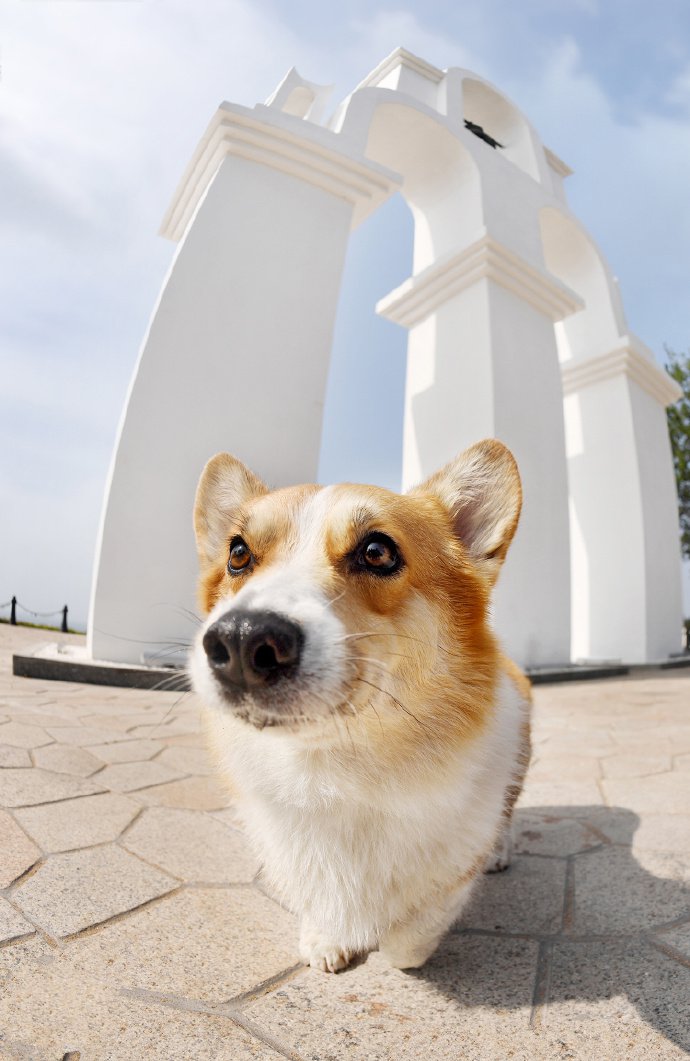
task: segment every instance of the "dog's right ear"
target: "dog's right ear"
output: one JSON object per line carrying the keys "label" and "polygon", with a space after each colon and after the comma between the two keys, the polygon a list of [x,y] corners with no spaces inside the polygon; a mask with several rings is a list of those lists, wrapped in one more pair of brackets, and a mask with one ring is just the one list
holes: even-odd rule
{"label": "dog's right ear", "polygon": [[508,548],[516,531],[522,503],[522,492],[519,472],[514,458],[505,445],[495,439],[487,439],[472,446],[411,492],[415,494],[429,494],[435,496],[444,506],[450,515],[454,531],[473,561],[493,585],[497,578]]}
{"label": "dog's right ear", "polygon": [[194,509],[194,526],[198,555],[202,567],[217,562],[228,543],[228,528],[238,508],[249,499],[269,492],[267,486],[237,459],[228,453],[219,453],[209,460],[203,471],[197,488]]}

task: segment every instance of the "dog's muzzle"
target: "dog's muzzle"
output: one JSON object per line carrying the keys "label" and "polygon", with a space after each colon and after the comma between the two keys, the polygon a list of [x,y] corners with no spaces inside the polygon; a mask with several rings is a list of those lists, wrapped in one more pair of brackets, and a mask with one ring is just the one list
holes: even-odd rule
{"label": "dog's muzzle", "polygon": [[304,640],[303,632],[297,624],[278,614],[268,611],[238,610],[226,612],[210,626],[203,636],[203,645],[211,671],[228,693],[240,696],[257,692],[280,681],[293,677],[299,667]]}

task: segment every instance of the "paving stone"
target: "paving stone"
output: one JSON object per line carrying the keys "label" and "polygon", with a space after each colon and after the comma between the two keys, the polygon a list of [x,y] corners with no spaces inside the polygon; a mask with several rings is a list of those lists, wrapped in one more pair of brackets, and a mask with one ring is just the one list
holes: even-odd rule
{"label": "paving stone", "polygon": [[540,745],[540,754],[552,757],[561,757],[565,759],[572,757],[585,758],[595,758],[616,752],[617,748],[613,739],[608,732],[597,732],[590,726],[577,731],[567,731],[553,736]]}
{"label": "paving stone", "polygon": [[183,747],[206,748],[206,739],[202,732],[191,734],[179,734],[172,735],[166,734],[165,739],[166,746],[171,747]]}
{"label": "paving stone", "polygon": [[158,807],[153,807],[144,811],[123,840],[124,847],[182,880],[211,883],[227,883],[250,882],[258,872],[259,864],[248,848],[247,842],[240,834],[202,812]]}
{"label": "paving stone", "polygon": [[629,748],[635,747],[644,753],[650,752],[676,755],[690,752],[690,725],[681,725],[665,722],[661,726],[650,724],[648,730],[637,734],[628,731],[624,733],[618,732],[615,735],[617,741]]}
{"label": "paving stone", "polygon": [[577,858],[575,862],[575,910],[572,930],[575,935],[596,934],[634,934],[646,931],[690,913],[690,891],[687,882],[690,877],[690,859],[651,851],[640,851],[635,858],[625,847],[609,846]]}
{"label": "paving stone", "polygon": [[111,713],[107,715],[82,716],[84,724],[99,725],[105,728],[124,729],[131,729],[139,725],[161,725],[171,718],[170,708],[162,706],[158,708],[152,708],[145,711],[140,710],[134,713],[114,713],[111,706]]}
{"label": "paving stone", "polygon": [[51,709],[47,711],[32,711],[25,708],[13,712],[14,721],[46,728],[48,726],[65,726],[74,725],[75,719],[74,710],[70,705],[66,705],[63,710],[51,705]]}
{"label": "paving stone", "polygon": [[215,768],[206,749],[194,747],[168,747],[157,757],[156,761],[176,769],[186,774],[205,775],[214,774]]}
{"label": "paving stone", "polygon": [[30,755],[28,750],[12,746],[0,744],[0,768],[30,767],[32,764]]}
{"label": "paving stone", "polygon": [[6,888],[33,865],[41,855],[41,851],[7,812],[0,810],[0,888]]}
{"label": "paving stone", "polygon": [[[55,959],[59,952],[39,936],[35,934],[26,938],[20,939],[0,947],[0,999],[5,997],[14,978],[24,970],[31,969],[43,969]],[[0,1046],[2,1043],[2,1033],[0,1024]]]}
{"label": "paving stone", "polygon": [[563,813],[580,819],[589,824],[612,842],[630,846],[636,833],[640,826],[640,818],[633,811],[620,807],[608,807],[603,805],[598,807],[582,808],[575,807],[564,809]]}
{"label": "paving stone", "polygon": [[288,1042],[301,1058],[335,1061],[345,1058],[355,1061],[415,1061],[422,1058],[465,1059],[488,1061],[539,1057],[539,1039],[528,1029],[530,1007],[537,957],[537,945],[529,941],[450,936],[422,970],[407,972],[391,969],[379,953],[371,954],[365,963],[337,975],[308,970],[247,1006],[246,1013],[283,1041]]}
{"label": "paving stone", "polygon": [[243,823],[239,812],[237,808],[231,804],[227,807],[219,811],[210,812],[212,817],[222,822],[228,827],[232,828],[241,832],[243,831]]}
{"label": "paving stone", "polygon": [[0,805],[7,807],[19,807],[55,801],[102,791],[103,786],[95,782],[71,777],[37,768],[27,769],[0,770]]}
{"label": "paving stone", "polygon": [[41,806],[19,809],[14,813],[26,830],[41,846],[47,852],[62,852],[115,840],[140,810],[139,805],[128,797],[118,794],[105,793],[72,800],[66,800]]}
{"label": "paving stone", "polygon": [[183,776],[182,772],[154,761],[140,761],[140,762],[109,764],[98,776],[98,780],[103,786],[116,791],[127,792],[172,781]]}
{"label": "paving stone", "polygon": [[459,928],[498,930],[511,933],[548,934],[558,931],[561,926],[563,911],[566,866],[564,861],[526,856],[516,856],[507,872],[483,876],[462,915],[458,924]]}
{"label": "paving stone", "polygon": [[84,1061],[178,1061],[271,1061],[280,1057],[265,1044],[247,1033],[226,1017],[183,1011],[140,997],[126,997],[102,980],[84,980],[72,970],[69,952],[43,967],[25,965],[17,970],[0,1003],[0,1057],[30,1058],[36,1061],[58,1061],[66,1056],[80,1057]]}
{"label": "paving stone", "polygon": [[47,747],[37,749],[34,753],[34,760],[37,766],[59,773],[63,773],[81,777],[88,777],[102,767],[103,763],[89,752],[80,747],[64,746],[57,744],[53,744]]}
{"label": "paving stone", "polygon": [[579,755],[565,756],[557,756],[552,754],[546,749],[540,753],[540,757],[529,766],[528,777],[530,781],[563,782],[588,782],[599,776],[599,766],[596,758]]}
{"label": "paving stone", "polygon": [[621,778],[642,777],[668,771],[672,768],[672,761],[670,755],[642,755],[621,754],[608,757],[601,760],[602,771],[605,778]]}
{"label": "paving stone", "polygon": [[671,738],[667,734],[666,727],[657,723],[655,732],[650,725],[647,729],[631,731],[618,730],[615,734],[615,746],[609,754],[614,752],[631,756],[645,755],[651,753],[661,755],[672,755],[685,749],[674,747]]}
{"label": "paving stone", "polygon": [[124,714],[112,714],[113,709],[111,706],[109,715],[93,714],[79,714],[79,723],[85,727],[92,727],[119,732],[121,735],[120,739],[127,739],[127,735],[126,731],[132,726],[136,724],[132,719],[138,717]]}
{"label": "paving stone", "polygon": [[0,726],[0,743],[20,748],[28,749],[37,748],[43,745],[53,743],[53,738],[47,734],[45,730],[40,727],[12,721]]}
{"label": "paving stone", "polygon": [[[79,714],[80,719],[90,718],[99,720],[113,715],[116,710],[118,719],[123,719],[128,716],[140,714],[141,709],[141,705],[137,703],[130,704],[123,701],[122,696],[118,696],[116,701],[111,700],[100,704],[90,703],[81,708]],[[91,724],[95,724],[92,720]]]}
{"label": "paving stone", "polygon": [[621,1059],[636,1061],[683,1058],[690,1043],[690,969],[670,960],[642,942],[624,942],[568,943],[559,941],[554,947],[550,1001],[545,1021],[547,1029],[557,1029],[559,1037],[572,1052],[563,1057]]}
{"label": "paving stone", "polygon": [[74,953],[74,967],[81,976],[90,977],[106,967],[109,982],[114,986],[172,993],[216,1004],[245,991],[297,963],[297,928],[295,919],[252,887],[240,886],[235,888],[195,889],[184,890],[79,940]]}
{"label": "paving stone", "polygon": [[622,780],[607,779],[601,782],[609,804],[627,807],[640,814],[655,813],[688,813],[690,806],[690,772],[673,772],[651,777]]}
{"label": "paving stone", "polygon": [[591,824],[615,843],[631,845],[634,853],[640,850],[649,850],[673,852],[690,852],[690,814],[651,814],[640,817],[632,812],[622,808],[602,808],[595,809],[590,817]]}
{"label": "paving stone", "polygon": [[5,898],[0,897],[0,942],[2,942],[25,936],[34,932],[34,926],[27,921]]}
{"label": "paving stone", "polygon": [[182,718],[166,723],[153,725],[149,724],[143,724],[133,727],[129,732],[131,736],[158,739],[167,739],[168,736],[195,735],[200,733],[200,724],[197,718],[186,719]]}
{"label": "paving stone", "polygon": [[176,807],[197,810],[219,810],[224,808],[229,800],[229,794],[214,777],[194,777],[138,791],[137,798],[149,805]]}
{"label": "paving stone", "polygon": [[520,810],[516,812],[513,823],[513,837],[515,854],[528,854],[563,857],[583,851],[599,845],[602,841],[585,823],[565,817],[560,817],[554,813],[541,816]]}
{"label": "paving stone", "polygon": [[55,740],[62,744],[84,747],[99,744],[129,739],[129,735],[125,732],[120,730],[106,729],[80,725],[74,726],[48,727],[48,731]]}
{"label": "paving stone", "polygon": [[26,880],[14,889],[13,898],[19,908],[54,936],[60,937],[72,934],[136,907],[175,888],[178,883],[167,875],[146,865],[114,844],[55,855]]}
{"label": "paving stone", "polygon": [[690,921],[669,931],[667,930],[654,935],[655,941],[663,947],[665,946],[673,949],[684,961],[690,965]]}
{"label": "paving stone", "polygon": [[112,744],[107,744],[91,746],[88,750],[105,763],[135,762],[149,760],[166,746],[162,742],[142,739],[134,739]]}
{"label": "paving stone", "polygon": [[681,771],[690,771],[690,754],[676,755],[673,761],[675,769]]}
{"label": "paving stone", "polygon": [[521,808],[529,808],[550,809],[557,813],[559,807],[570,806],[579,806],[584,809],[589,806],[603,805],[604,801],[600,791],[595,781],[585,782],[545,782],[528,780],[517,802],[517,806]]}

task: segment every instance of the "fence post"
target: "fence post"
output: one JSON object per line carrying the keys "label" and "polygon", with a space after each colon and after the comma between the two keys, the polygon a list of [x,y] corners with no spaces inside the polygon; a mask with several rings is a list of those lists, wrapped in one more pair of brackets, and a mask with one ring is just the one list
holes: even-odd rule
{"label": "fence post", "polygon": [[68,613],[68,605],[64,605],[62,612],[62,619],[61,632],[68,632],[68,623],[67,619]]}
{"label": "fence post", "polygon": [[10,625],[17,625],[16,615],[16,611],[17,599],[14,595],[11,600],[11,604]]}

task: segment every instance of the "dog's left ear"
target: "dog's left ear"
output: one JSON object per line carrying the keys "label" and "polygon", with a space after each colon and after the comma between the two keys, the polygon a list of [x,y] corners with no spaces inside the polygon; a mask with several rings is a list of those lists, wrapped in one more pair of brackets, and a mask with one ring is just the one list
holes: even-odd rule
{"label": "dog's left ear", "polygon": [[497,578],[502,564],[517,527],[522,503],[522,489],[517,465],[510,451],[499,440],[487,439],[472,446],[423,483],[412,490],[412,494],[432,495],[438,498],[451,515],[456,535],[465,547],[473,561],[493,584]]}

